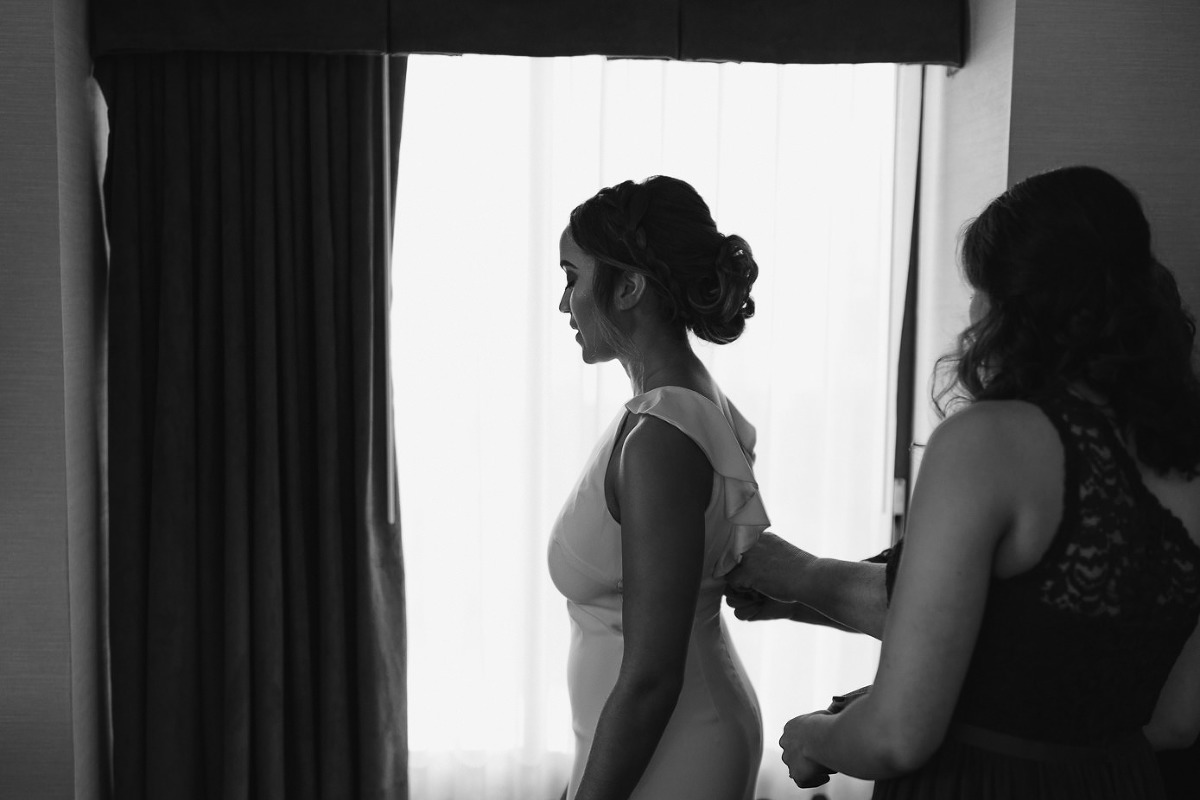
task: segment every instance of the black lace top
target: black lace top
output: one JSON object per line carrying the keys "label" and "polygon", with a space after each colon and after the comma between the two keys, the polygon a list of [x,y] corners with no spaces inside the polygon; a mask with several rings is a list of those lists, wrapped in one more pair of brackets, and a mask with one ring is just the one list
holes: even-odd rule
{"label": "black lace top", "polygon": [[[1081,399],[1068,395],[1036,402],[1057,428],[1065,449],[1064,517],[1043,559],[1030,570],[1010,578],[992,580],[980,633],[956,708],[954,720],[1026,738],[1069,744],[1094,744],[1141,727],[1149,720],[1165,678],[1200,616],[1200,551],[1180,522],[1144,485],[1137,467],[1101,412]],[[901,558],[901,541],[888,558],[888,594]]]}

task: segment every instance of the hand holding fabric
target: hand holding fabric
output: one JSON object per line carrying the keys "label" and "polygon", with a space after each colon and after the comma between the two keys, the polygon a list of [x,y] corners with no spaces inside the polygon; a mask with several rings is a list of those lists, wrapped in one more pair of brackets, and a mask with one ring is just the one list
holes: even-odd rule
{"label": "hand holding fabric", "polygon": [[752,590],[774,600],[790,603],[798,600],[797,586],[803,581],[806,566],[816,557],[770,532],[763,532],[755,545],[742,554],[739,564],[726,577],[728,584],[736,590]]}
{"label": "hand holding fabric", "polygon": [[724,594],[727,603],[734,611],[735,616],[739,619],[745,621],[759,621],[779,619],[791,619],[795,609],[795,604],[772,599],[754,590],[745,590],[727,587]]}
{"label": "hand holding fabric", "polygon": [[802,746],[805,736],[806,723],[812,718],[820,716],[832,716],[826,711],[819,711],[793,718],[786,724],[779,743],[783,751],[782,759],[789,769],[789,777],[801,788],[811,788],[822,785],[830,780],[829,776],[837,771],[822,765],[804,755]]}

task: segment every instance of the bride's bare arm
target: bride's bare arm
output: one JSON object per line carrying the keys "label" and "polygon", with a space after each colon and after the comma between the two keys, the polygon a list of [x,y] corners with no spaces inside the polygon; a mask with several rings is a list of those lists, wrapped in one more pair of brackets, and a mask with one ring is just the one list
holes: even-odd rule
{"label": "bride's bare arm", "polygon": [[672,425],[652,417],[641,417],[627,436],[619,462],[618,486],[622,543],[624,652],[619,675],[600,716],[576,800],[625,800],[636,786],[652,756],[673,711],[682,688],[689,641],[703,568],[704,516],[712,488],[712,468],[696,444]]}

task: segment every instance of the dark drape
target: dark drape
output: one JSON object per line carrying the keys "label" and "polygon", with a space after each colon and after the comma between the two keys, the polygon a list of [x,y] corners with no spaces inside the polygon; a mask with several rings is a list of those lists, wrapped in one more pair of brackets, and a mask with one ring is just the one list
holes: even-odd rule
{"label": "dark drape", "polygon": [[106,56],[95,63],[111,119],[104,206],[110,243],[108,381],[109,603],[114,796],[121,800],[407,798],[404,591],[388,393],[387,324],[395,130],[404,65],[382,56],[180,54]]}
{"label": "dark drape", "polygon": [[964,57],[966,4],[959,0],[746,0],[681,0],[681,51],[679,57],[688,60],[725,61],[756,61],[774,63],[861,63],[878,62],[923,63],[962,65]]}
{"label": "dark drape", "polygon": [[893,459],[893,490],[899,497],[893,497],[893,526],[891,544],[895,544],[904,535],[913,482],[912,465],[913,457],[917,378],[916,373],[916,338],[921,209],[921,178],[923,134],[925,75],[922,67],[919,119],[917,137],[914,196],[907,273],[898,352],[897,383],[895,398],[896,430]]}
{"label": "dark drape", "polygon": [[184,50],[427,53],[478,53],[525,56],[606,55],[698,60],[791,63],[911,62],[961,65],[964,57],[967,0],[620,0],[301,0],[285,3],[274,0],[93,0],[93,53]]}

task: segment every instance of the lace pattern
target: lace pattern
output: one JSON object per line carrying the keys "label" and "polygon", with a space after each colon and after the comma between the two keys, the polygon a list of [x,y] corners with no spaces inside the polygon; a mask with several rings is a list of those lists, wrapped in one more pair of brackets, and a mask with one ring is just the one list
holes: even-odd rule
{"label": "lace pattern", "polygon": [[1200,549],[1191,540],[1179,519],[1161,504],[1145,486],[1137,467],[1100,411],[1079,400],[1045,408],[1062,435],[1067,463],[1063,522],[1054,543],[1038,567],[1044,574],[1039,586],[1041,601],[1053,608],[1078,615],[1137,623],[1169,609],[1194,609],[1200,600]]}
{"label": "lace pattern", "polygon": [[[1060,743],[1089,743],[1141,727],[1151,715],[1161,687],[1200,614],[1200,551],[1179,520],[1150,491],[1104,414],[1085,401],[1068,395],[1041,399],[1037,403],[1059,432],[1064,450],[1063,518],[1047,551],[1033,568],[1012,578],[991,580],[983,621],[954,715],[957,721],[1028,738]],[[901,540],[888,557],[888,595],[896,570],[903,568]]]}

